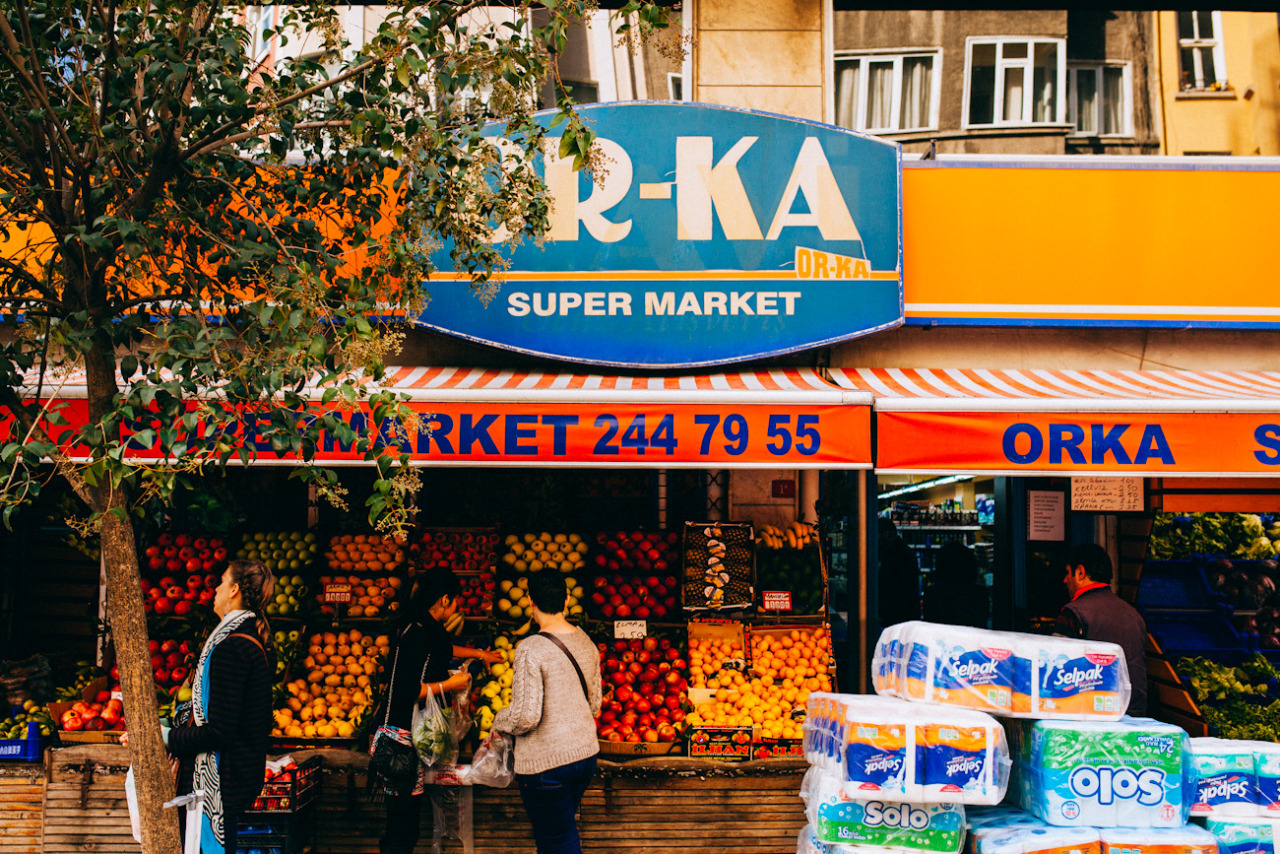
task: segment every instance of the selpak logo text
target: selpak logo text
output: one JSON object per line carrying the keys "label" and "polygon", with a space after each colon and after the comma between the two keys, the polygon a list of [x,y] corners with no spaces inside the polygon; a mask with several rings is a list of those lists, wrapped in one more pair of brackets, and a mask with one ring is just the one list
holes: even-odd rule
{"label": "selpak logo text", "polygon": [[1102,675],[1101,665],[1088,668],[1077,668],[1059,671],[1053,682],[1054,687],[1075,687],[1082,684],[1088,684],[1100,680]]}
{"label": "selpak logo text", "polygon": [[1250,793],[1250,787],[1247,780],[1235,777],[1223,779],[1219,779],[1203,783],[1198,788],[1198,800],[1203,803],[1208,803],[1233,799],[1247,799]]}

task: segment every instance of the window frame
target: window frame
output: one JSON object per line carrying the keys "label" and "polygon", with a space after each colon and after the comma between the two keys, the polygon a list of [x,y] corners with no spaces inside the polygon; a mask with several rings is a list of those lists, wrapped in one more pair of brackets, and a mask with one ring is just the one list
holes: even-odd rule
{"label": "window frame", "polygon": [[275,36],[267,37],[265,33],[275,27],[275,5],[251,5],[245,7],[246,25],[250,29],[251,39],[249,54],[251,59],[258,64],[265,62],[270,53]]}
{"label": "window frame", "polygon": [[[1105,60],[1101,61],[1068,61],[1068,105],[1067,121],[1073,127],[1069,136],[1081,138],[1104,138],[1108,139],[1129,138],[1134,137],[1132,75],[1132,62],[1119,60]],[[1124,125],[1122,130],[1114,133],[1105,133],[1100,130],[1093,132],[1081,131],[1078,127],[1078,99],[1077,79],[1080,72],[1087,71],[1095,74],[1096,92],[1101,96],[1104,91],[1104,71],[1108,68],[1120,68],[1122,72],[1122,96],[1124,100],[1122,111]],[[1103,123],[1100,111],[1096,123],[1096,128],[1101,128]],[[1103,102],[1100,96],[1096,108],[1102,110]]]}
{"label": "window frame", "polygon": [[[970,36],[966,38],[965,53],[964,88],[961,118],[961,128],[968,130],[1019,128],[1053,128],[1067,126],[1067,58],[1065,38],[1042,36]],[[995,118],[1004,114],[1003,92],[1006,69],[1024,68],[1023,116],[1030,116],[1034,110],[1033,76],[1036,44],[1054,44],[1057,50],[1056,101],[1054,119],[1036,122],[1028,117],[1015,121],[1002,120]],[[974,46],[979,45],[996,45],[996,74],[993,86],[993,121],[989,123],[974,123],[970,121],[970,103],[972,95],[973,55]],[[1027,48],[1026,60],[1003,60],[1005,44],[1024,44]]]}
{"label": "window frame", "polygon": [[[839,102],[838,81],[842,63],[859,62],[860,67],[853,111],[853,126],[847,129],[871,135],[890,136],[937,131],[939,127],[943,51],[941,47],[838,50],[833,55],[833,79],[837,109]],[[869,80],[866,70],[868,61],[893,61],[893,91],[891,97],[891,122],[901,125],[901,98],[903,83],[903,67],[905,59],[928,58],[932,61],[927,124],[919,127],[907,128],[898,127],[880,128],[865,128],[866,104]]]}
{"label": "window frame", "polygon": [[[1175,18],[1174,29],[1178,61],[1179,81],[1178,92],[1183,93],[1193,93],[1227,91],[1230,87],[1226,66],[1221,10],[1212,10],[1210,14],[1215,35],[1213,39],[1194,38],[1190,39],[1183,39],[1178,32],[1177,18],[1178,12],[1174,13]],[[1193,64],[1200,65],[1200,49],[1211,48],[1214,66],[1215,82],[1212,86],[1195,85],[1203,80],[1203,69],[1196,78],[1193,68],[1193,85],[1183,88],[1181,81],[1182,70],[1181,63],[1181,51],[1190,48],[1193,52]],[[1192,11],[1195,30],[1199,30],[1199,19]]]}

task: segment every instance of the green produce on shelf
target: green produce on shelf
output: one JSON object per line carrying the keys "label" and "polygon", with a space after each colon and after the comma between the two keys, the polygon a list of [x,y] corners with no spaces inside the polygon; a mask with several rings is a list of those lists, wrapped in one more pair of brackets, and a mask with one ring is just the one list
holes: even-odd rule
{"label": "green produce on shelf", "polygon": [[1280,698],[1267,703],[1252,698],[1265,697],[1273,680],[1280,678],[1280,674],[1263,654],[1259,653],[1234,668],[1203,658],[1182,658],[1176,666],[1177,673],[1187,681],[1206,721],[1213,733],[1222,738],[1280,742]]}
{"label": "green produce on shelf", "polygon": [[38,725],[40,735],[46,737],[51,735],[55,727],[47,709],[41,706],[33,700],[26,700],[20,707],[16,707],[12,715],[0,721],[0,738],[11,739],[26,739],[28,735],[29,724],[34,722]]}
{"label": "green produce on shelf", "polygon": [[1153,559],[1181,559],[1196,555],[1216,555],[1249,559],[1270,559],[1276,557],[1276,548],[1272,541],[1280,538],[1280,526],[1270,518],[1255,514],[1233,513],[1193,513],[1187,514],[1159,513],[1155,518],[1150,539],[1149,557]]}

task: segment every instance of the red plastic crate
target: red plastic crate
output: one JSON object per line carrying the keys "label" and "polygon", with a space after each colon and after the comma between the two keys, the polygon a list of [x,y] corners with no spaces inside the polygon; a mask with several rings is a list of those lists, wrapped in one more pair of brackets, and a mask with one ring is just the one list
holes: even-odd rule
{"label": "red plastic crate", "polygon": [[265,782],[262,790],[249,813],[284,814],[298,812],[315,800],[319,793],[321,782],[321,756],[313,756],[295,768],[283,773],[278,778]]}

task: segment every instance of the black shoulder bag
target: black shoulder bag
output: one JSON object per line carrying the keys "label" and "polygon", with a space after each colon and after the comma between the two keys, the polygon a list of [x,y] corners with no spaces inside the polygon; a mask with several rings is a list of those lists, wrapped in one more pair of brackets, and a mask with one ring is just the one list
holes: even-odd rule
{"label": "black shoulder bag", "polygon": [[[387,790],[399,796],[411,795],[417,783],[421,760],[407,733],[403,730],[389,725],[390,706],[400,643],[403,639],[403,634],[397,643],[390,680],[388,684],[387,706],[384,722],[374,734],[369,765],[370,774],[380,778]],[[427,664],[424,662],[424,677]]]}

